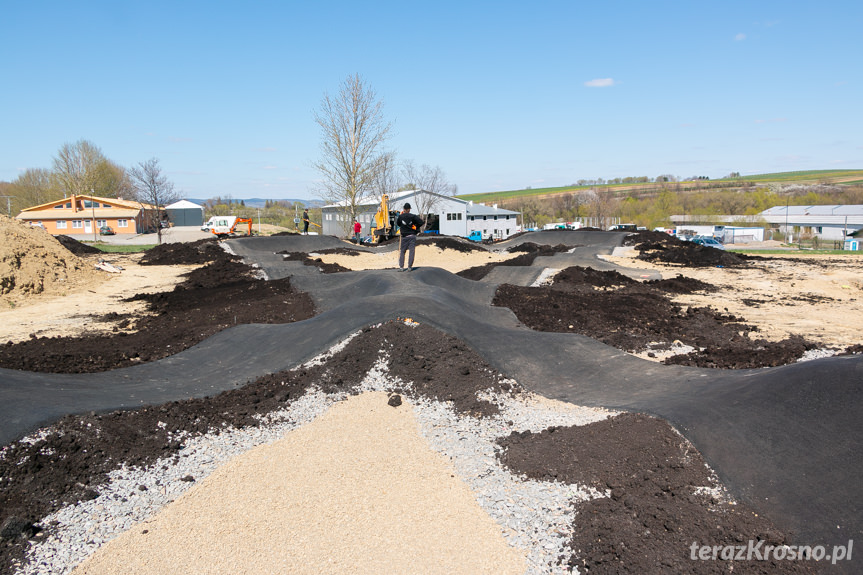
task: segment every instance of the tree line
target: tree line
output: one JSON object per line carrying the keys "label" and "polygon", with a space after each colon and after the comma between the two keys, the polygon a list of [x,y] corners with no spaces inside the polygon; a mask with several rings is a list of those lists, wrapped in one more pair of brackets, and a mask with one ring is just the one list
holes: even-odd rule
{"label": "tree line", "polygon": [[[179,199],[173,185],[162,172],[158,159],[154,158],[141,162],[127,169],[108,159],[96,145],[86,139],[73,143],[65,143],[53,158],[51,168],[31,168],[24,171],[13,182],[0,182],[0,196],[7,196],[6,207],[11,218],[25,209],[75,195],[90,195],[99,197],[123,199],[161,208]],[[145,211],[146,217],[150,220],[147,225],[157,231],[161,242],[160,213],[158,209]]]}
{"label": "tree line", "polygon": [[658,191],[642,192],[608,190],[598,187],[537,198],[524,197],[500,200],[498,204],[502,208],[522,212],[524,227],[541,227],[547,223],[577,221],[602,229],[616,222],[632,223],[649,229],[672,226],[671,215],[691,216],[704,223],[723,223],[721,216],[734,215],[750,216],[755,220],[758,214],[772,207],[782,205],[863,204],[863,185],[837,185],[817,184],[809,185],[772,183],[761,185],[746,183],[734,189],[721,188],[717,189],[684,190],[677,184],[670,183]]}

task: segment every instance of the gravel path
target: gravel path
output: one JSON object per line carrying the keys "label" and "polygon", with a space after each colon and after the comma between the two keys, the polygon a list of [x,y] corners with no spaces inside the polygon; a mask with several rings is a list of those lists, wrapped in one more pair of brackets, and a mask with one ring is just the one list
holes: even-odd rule
{"label": "gravel path", "polygon": [[566,550],[573,523],[573,502],[606,495],[569,485],[519,479],[498,465],[494,440],[515,430],[540,430],[552,425],[581,425],[608,417],[609,411],[563,404],[534,396],[493,398],[502,407],[500,415],[480,420],[457,414],[444,403],[422,400],[394,407],[387,404],[393,388],[406,385],[383,371],[381,361],[365,377],[358,396],[328,395],[312,390],[285,410],[268,416],[268,424],[257,429],[233,430],[188,440],[179,457],[159,462],[147,470],[127,469],[116,472],[98,499],[66,508],[44,521],[57,523],[57,532],[32,550],[25,573],[68,573],[82,561],[74,574],[202,572],[212,573],[323,572],[565,573],[556,561]]}

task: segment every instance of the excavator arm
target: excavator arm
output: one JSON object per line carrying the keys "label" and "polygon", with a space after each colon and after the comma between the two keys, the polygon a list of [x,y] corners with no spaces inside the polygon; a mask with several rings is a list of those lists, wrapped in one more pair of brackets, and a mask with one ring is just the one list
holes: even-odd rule
{"label": "excavator arm", "polygon": [[235,235],[237,232],[237,228],[242,224],[244,229],[247,225],[247,232],[243,235],[252,236],[252,230],[253,220],[249,218],[238,218],[235,222],[230,231],[230,235]]}

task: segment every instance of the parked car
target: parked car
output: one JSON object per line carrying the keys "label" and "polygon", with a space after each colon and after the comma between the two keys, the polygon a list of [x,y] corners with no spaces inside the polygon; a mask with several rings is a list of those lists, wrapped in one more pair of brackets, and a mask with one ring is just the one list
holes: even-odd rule
{"label": "parked car", "polygon": [[697,236],[693,238],[692,237],[691,242],[696,244],[714,248],[716,249],[725,250],[725,248],[723,244],[714,238],[705,236]]}
{"label": "parked car", "polygon": [[115,231],[109,226],[102,226],[99,231],[100,235],[115,235]]}

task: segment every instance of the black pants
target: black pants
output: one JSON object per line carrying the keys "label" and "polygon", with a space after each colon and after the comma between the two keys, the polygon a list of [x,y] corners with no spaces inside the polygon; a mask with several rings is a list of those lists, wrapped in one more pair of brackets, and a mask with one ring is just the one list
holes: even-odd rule
{"label": "black pants", "polygon": [[408,267],[413,267],[415,253],[416,241],[417,239],[416,234],[411,234],[407,235],[402,235],[400,241],[399,264],[399,269],[404,267],[405,252],[409,250]]}

